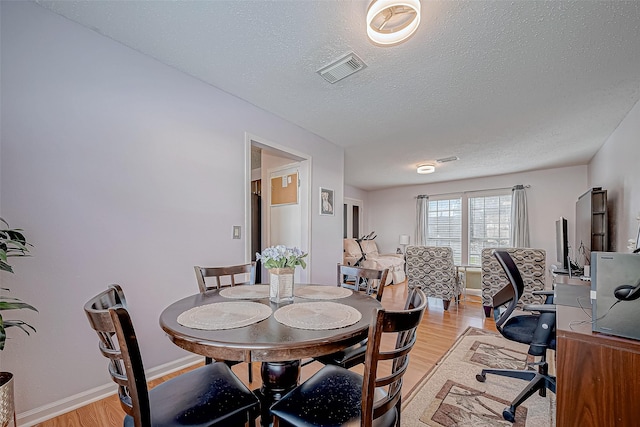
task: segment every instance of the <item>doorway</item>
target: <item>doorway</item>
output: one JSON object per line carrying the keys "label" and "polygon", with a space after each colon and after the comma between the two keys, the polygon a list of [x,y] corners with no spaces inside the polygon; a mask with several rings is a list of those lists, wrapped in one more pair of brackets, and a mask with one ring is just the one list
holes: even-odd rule
{"label": "doorway", "polygon": [[[297,268],[295,279],[297,283],[308,283],[311,276],[311,261],[312,255],[309,251],[311,238],[310,222],[311,218],[310,156],[289,149],[253,136],[246,135],[246,161],[247,169],[246,222],[245,226],[247,237],[245,241],[248,259],[255,260],[255,253],[260,252],[267,247],[279,244],[298,247],[308,254],[306,269]],[[272,200],[272,185],[276,185],[288,195],[294,190],[295,200]],[[267,275],[265,270],[261,268],[262,282],[266,282]],[[254,188],[260,188],[259,196],[254,195]],[[294,188],[294,180],[298,181]]]}
{"label": "doorway", "polygon": [[346,197],[344,198],[343,213],[343,238],[359,238],[361,233],[363,232],[363,201],[361,200]]}

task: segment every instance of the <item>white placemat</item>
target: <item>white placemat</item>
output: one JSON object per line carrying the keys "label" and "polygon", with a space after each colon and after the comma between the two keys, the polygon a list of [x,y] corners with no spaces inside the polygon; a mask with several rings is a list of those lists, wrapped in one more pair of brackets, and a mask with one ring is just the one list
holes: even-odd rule
{"label": "white placemat", "polygon": [[358,322],[362,316],[358,310],[350,306],[333,302],[323,301],[314,302],[296,303],[279,308],[273,315],[276,320],[284,325],[300,329],[321,330],[335,329],[349,326]]}
{"label": "white placemat", "polygon": [[296,287],[294,290],[294,296],[307,299],[330,300],[344,298],[352,295],[352,291],[345,288],[334,286],[326,286],[311,285],[307,286]]}
{"label": "white placemat", "polygon": [[254,302],[240,301],[223,302],[204,305],[187,310],[178,316],[177,322],[183,326],[195,329],[212,330],[232,329],[247,326],[265,319],[271,315],[272,311],[270,307],[266,305]]}
{"label": "white placemat", "polygon": [[239,286],[227,287],[221,290],[219,294],[225,298],[238,299],[260,299],[269,297],[269,285],[241,285]]}

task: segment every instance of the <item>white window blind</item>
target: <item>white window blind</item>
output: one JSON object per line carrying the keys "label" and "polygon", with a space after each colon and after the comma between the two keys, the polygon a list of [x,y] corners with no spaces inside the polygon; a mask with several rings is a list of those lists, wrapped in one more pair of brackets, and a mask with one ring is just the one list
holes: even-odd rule
{"label": "white window blind", "polygon": [[509,247],[510,227],[511,196],[507,191],[499,193],[484,193],[475,197],[464,194],[456,197],[437,199],[429,199],[428,206],[428,245],[437,246],[448,246],[453,249],[454,257],[454,262],[458,265],[468,264],[481,265],[481,252],[483,248]]}
{"label": "white window blind", "polygon": [[430,200],[428,206],[428,244],[432,246],[447,246],[453,249],[455,263],[460,265],[462,257],[462,198],[452,198],[454,199]]}
{"label": "white window blind", "polygon": [[469,198],[469,264],[481,264],[481,252],[483,248],[487,248],[508,247],[510,243],[510,230],[511,194],[504,195],[495,195]]}

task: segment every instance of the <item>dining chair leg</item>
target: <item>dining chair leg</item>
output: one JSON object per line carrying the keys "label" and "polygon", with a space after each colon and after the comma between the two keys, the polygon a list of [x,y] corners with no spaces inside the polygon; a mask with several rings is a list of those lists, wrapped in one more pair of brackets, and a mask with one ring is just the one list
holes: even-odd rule
{"label": "dining chair leg", "polygon": [[205,365],[209,365],[212,364],[213,361],[212,358],[208,357],[205,357]]}
{"label": "dining chair leg", "polygon": [[253,375],[252,366],[252,362],[248,362],[248,382],[251,383],[253,382]]}

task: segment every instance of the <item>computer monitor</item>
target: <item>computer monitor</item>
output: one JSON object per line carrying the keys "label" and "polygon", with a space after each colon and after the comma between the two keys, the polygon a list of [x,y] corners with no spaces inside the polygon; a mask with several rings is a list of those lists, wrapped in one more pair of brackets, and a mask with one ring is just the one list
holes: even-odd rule
{"label": "computer monitor", "polygon": [[560,219],[556,221],[556,260],[562,267],[556,270],[556,271],[560,272],[562,269],[568,273],[570,268],[569,257],[568,230],[566,218],[560,216]]}

